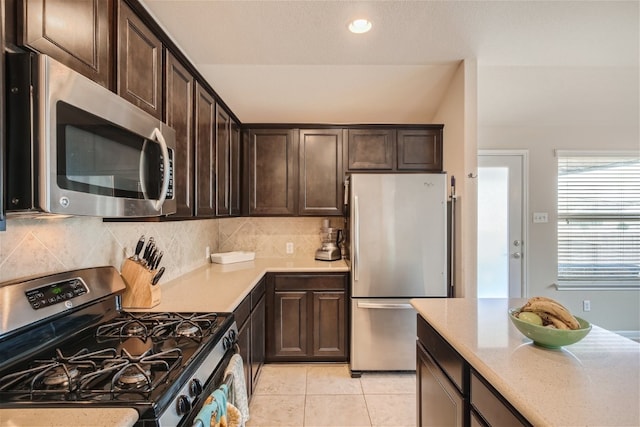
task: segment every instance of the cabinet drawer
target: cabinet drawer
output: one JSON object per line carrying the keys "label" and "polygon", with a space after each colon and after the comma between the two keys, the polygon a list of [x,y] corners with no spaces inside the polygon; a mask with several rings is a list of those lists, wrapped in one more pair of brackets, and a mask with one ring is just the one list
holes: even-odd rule
{"label": "cabinet drawer", "polygon": [[489,385],[473,370],[471,374],[470,386],[471,404],[487,424],[493,427],[529,426],[530,425],[502,396]]}
{"label": "cabinet drawer", "polygon": [[332,290],[345,291],[345,275],[275,275],[275,290],[280,291],[318,290]]}
{"label": "cabinet drawer", "polygon": [[419,340],[440,367],[461,393],[464,393],[466,383],[465,376],[468,380],[468,369],[463,359],[451,345],[442,338],[439,333],[432,328],[421,316],[418,316],[417,334]]}
{"label": "cabinet drawer", "polygon": [[265,293],[266,283],[266,279],[262,278],[259,282],[253,289],[250,294],[251,302],[251,309],[253,312],[253,310],[260,300],[261,298]]}
{"label": "cabinet drawer", "polygon": [[247,295],[234,311],[234,316],[237,325],[240,329],[248,318],[250,314],[251,310],[250,296]]}

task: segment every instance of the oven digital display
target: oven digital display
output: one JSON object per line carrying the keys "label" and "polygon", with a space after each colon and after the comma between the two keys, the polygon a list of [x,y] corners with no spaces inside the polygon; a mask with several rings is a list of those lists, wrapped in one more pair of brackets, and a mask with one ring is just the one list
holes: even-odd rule
{"label": "oven digital display", "polygon": [[74,278],[63,281],[43,286],[39,288],[26,291],[25,294],[29,302],[33,309],[39,309],[53,305],[76,297],[88,293],[88,288],[85,283],[81,278]]}

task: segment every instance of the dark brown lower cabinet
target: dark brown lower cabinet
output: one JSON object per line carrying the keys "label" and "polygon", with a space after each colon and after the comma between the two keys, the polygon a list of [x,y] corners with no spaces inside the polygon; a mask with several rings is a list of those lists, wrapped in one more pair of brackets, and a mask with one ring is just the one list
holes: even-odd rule
{"label": "dark brown lower cabinet", "polygon": [[444,373],[437,365],[432,358],[422,346],[418,344],[417,355],[417,369],[416,374],[418,381],[417,399],[418,409],[418,418],[417,423],[418,427],[429,426],[444,426],[459,427],[466,426],[464,421],[467,403],[458,389],[453,386]]}
{"label": "dark brown lower cabinet", "polygon": [[266,358],[268,362],[287,361],[346,361],[348,356],[347,351],[347,295],[346,290],[347,274],[272,274],[267,283],[268,304],[267,309],[267,351]]}
{"label": "dark brown lower cabinet", "polygon": [[255,390],[260,372],[265,360],[265,284],[266,280],[264,277],[243,300],[234,311],[235,320],[238,327],[238,338],[239,354],[242,356],[246,387],[249,399],[252,396]]}
{"label": "dark brown lower cabinet", "polygon": [[527,420],[477,372],[469,364],[453,347],[418,314],[417,332],[418,336],[417,351],[417,423],[418,427],[431,426],[482,426],[501,427],[532,426]]}

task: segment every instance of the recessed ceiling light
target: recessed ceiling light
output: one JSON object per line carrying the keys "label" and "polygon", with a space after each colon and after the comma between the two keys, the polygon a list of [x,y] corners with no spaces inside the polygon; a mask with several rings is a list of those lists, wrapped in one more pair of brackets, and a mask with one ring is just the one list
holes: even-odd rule
{"label": "recessed ceiling light", "polygon": [[372,23],[369,21],[365,19],[356,19],[352,21],[351,21],[348,27],[351,32],[356,34],[360,34],[368,32],[372,27]]}

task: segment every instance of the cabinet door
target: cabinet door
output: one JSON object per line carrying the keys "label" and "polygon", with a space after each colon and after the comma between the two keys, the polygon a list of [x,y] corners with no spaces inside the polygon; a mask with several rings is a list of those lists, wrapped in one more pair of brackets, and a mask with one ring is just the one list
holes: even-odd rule
{"label": "cabinet door", "polygon": [[234,121],[232,119],[230,129],[231,134],[230,149],[230,169],[229,173],[230,179],[230,195],[231,199],[230,208],[230,216],[241,216],[241,192],[242,184],[241,179],[242,175],[241,166],[241,133],[239,125]]}
{"label": "cabinet door", "polygon": [[243,360],[243,367],[248,398],[250,398],[252,393],[251,368],[251,361],[250,357],[251,345],[251,321],[247,321],[239,327],[238,334],[238,338],[239,353]]}
{"label": "cabinet door", "polygon": [[470,386],[471,406],[477,413],[477,418],[485,421],[488,426],[500,427],[531,426],[500,394],[473,370],[470,377]]}
{"label": "cabinet door", "polygon": [[251,315],[251,362],[250,366],[251,370],[251,385],[253,392],[255,390],[260,372],[265,360],[265,345],[266,323],[265,317],[266,313],[266,298],[263,296],[254,308]]}
{"label": "cabinet door", "polygon": [[391,129],[348,129],[347,154],[347,170],[351,171],[364,170],[392,170],[394,166],[395,138],[395,130]]}
{"label": "cabinet door", "polygon": [[166,89],[166,123],[176,131],[175,168],[174,184],[177,203],[177,208],[175,216],[189,217],[194,215],[194,146],[193,123],[193,110],[194,78],[178,60],[171,54],[167,52]]}
{"label": "cabinet door", "polygon": [[397,166],[398,170],[409,170],[432,171],[437,172],[442,171],[442,128],[436,129],[406,129],[397,131]]}
{"label": "cabinet door", "polygon": [[80,1],[58,0],[26,0],[22,3],[24,8],[21,15],[23,32],[21,43],[48,55],[109,89],[112,85],[112,71],[110,32],[110,28],[113,5],[112,0],[92,0]]}
{"label": "cabinet door", "polygon": [[299,215],[342,215],[343,200],[342,196],[343,180],[342,155],[342,129],[330,129],[314,130],[307,129],[299,131]]}
{"label": "cabinet door", "polygon": [[246,155],[248,156],[249,178],[247,195],[248,199],[249,215],[294,215],[296,207],[295,197],[297,188],[295,180],[296,174],[297,155],[295,135],[291,129],[255,129],[250,131]]}
{"label": "cabinet door", "polygon": [[345,317],[345,292],[321,292],[315,291],[313,294],[313,356],[317,357],[346,358]]}
{"label": "cabinet door", "polygon": [[195,152],[196,158],[195,165],[196,169],[195,182],[196,216],[201,217],[210,217],[215,215],[215,190],[214,186],[215,144],[215,121],[216,117],[215,108],[216,104],[213,98],[206,89],[196,82],[195,133]]}
{"label": "cabinet door", "polygon": [[417,350],[417,369],[416,373],[418,382],[417,393],[417,403],[418,407],[417,416],[417,423],[418,427],[433,426],[452,426],[460,427],[465,425],[466,402],[441,371],[428,353],[418,343]]}
{"label": "cabinet door", "polygon": [[118,55],[118,94],[157,118],[162,119],[162,43],[126,4],[124,0],[120,0],[118,11],[118,45],[117,49]]}
{"label": "cabinet door", "polygon": [[229,216],[231,199],[230,194],[230,151],[231,145],[230,122],[230,116],[220,105],[216,105],[216,165],[215,169],[216,183],[216,216]]}
{"label": "cabinet door", "polygon": [[306,291],[292,292],[282,292],[276,291],[274,297],[274,322],[272,326],[272,331],[274,339],[272,357],[282,357],[286,358],[294,356],[300,357],[309,355],[308,344],[308,294]]}

